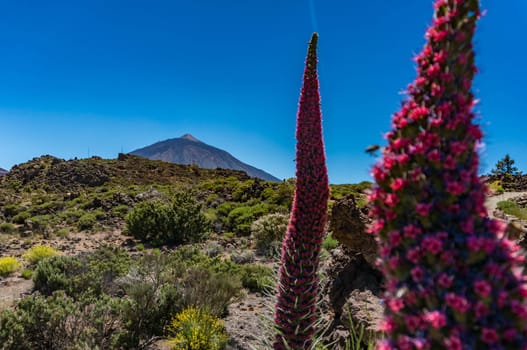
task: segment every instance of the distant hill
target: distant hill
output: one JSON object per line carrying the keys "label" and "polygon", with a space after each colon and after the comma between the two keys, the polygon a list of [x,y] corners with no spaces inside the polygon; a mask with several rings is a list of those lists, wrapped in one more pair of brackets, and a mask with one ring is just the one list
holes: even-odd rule
{"label": "distant hill", "polygon": [[8,171],[2,168],[0,168],[0,176],[4,175],[8,173]]}
{"label": "distant hill", "polygon": [[201,168],[214,169],[218,168],[244,171],[250,176],[270,181],[280,181],[279,179],[268,173],[243,162],[237,159],[226,151],[220,149],[207,144],[201,141],[189,134],[186,134],[181,137],[158,142],[148,146],[130,152],[130,154],[139,156],[154,160],[161,160],[172,163],[188,165],[194,164]]}

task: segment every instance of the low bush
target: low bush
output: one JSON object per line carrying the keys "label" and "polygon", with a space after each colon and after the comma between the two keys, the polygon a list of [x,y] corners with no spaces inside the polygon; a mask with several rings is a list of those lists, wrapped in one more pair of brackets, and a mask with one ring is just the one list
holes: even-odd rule
{"label": "low bush", "polygon": [[204,239],[208,228],[208,222],[201,210],[201,207],[189,193],[177,193],[171,202],[166,202],[158,200],[148,201],[142,202],[135,206],[131,212],[126,216],[126,223],[128,232],[135,238],[150,242],[155,245],[166,244],[176,244],[200,242]]}
{"label": "low bush", "polygon": [[251,232],[255,239],[257,251],[261,254],[268,255],[276,255],[279,250],[281,243],[286,232],[289,219],[289,215],[281,213],[274,213],[263,216],[251,224]]}
{"label": "low bush", "polygon": [[97,222],[97,217],[92,213],[86,213],[80,217],[77,222],[77,226],[79,230],[91,230]]}
{"label": "low bush", "polygon": [[76,303],[62,292],[57,292],[50,296],[33,295],[21,299],[14,310],[6,310],[0,314],[0,342],[3,350],[16,350],[27,349],[38,350],[61,349],[114,349],[119,348],[115,341],[115,329],[118,322],[118,301],[112,301],[107,298],[87,299]]}
{"label": "low bush", "polygon": [[127,295],[121,306],[122,319],[125,330],[120,336],[119,343],[125,348],[139,348],[148,343],[157,336],[161,336],[173,315],[180,311],[180,289],[164,255],[148,254],[141,258],[138,264],[129,270],[127,274],[117,279],[117,283]]}
{"label": "low bush", "polygon": [[240,267],[240,271],[241,279],[243,287],[248,289],[252,292],[268,292],[274,289],[276,284],[275,275],[272,269],[268,267],[262,265],[256,264],[248,264]]}
{"label": "low bush", "polygon": [[259,204],[241,206],[234,209],[228,214],[227,218],[228,228],[232,229],[235,233],[239,235],[246,236],[251,233],[251,226],[253,222],[261,217],[266,214],[268,214],[276,210],[276,206],[271,205],[266,203],[257,203]]}
{"label": "low bush", "polygon": [[22,267],[22,264],[16,258],[12,257],[1,257],[0,260],[0,276],[2,277],[6,277],[13,273]]}
{"label": "low bush", "polygon": [[240,277],[236,273],[222,272],[215,272],[213,268],[202,266],[196,266],[186,271],[181,281],[181,297],[180,302],[183,307],[195,306],[205,308],[213,315],[219,317],[226,314],[229,304],[239,297],[242,289],[242,285]]}
{"label": "low bush", "polygon": [[29,211],[23,211],[17,214],[12,218],[12,222],[16,224],[24,224],[31,216],[31,212]]}
{"label": "low bush", "polygon": [[221,320],[198,308],[193,307],[189,307],[175,316],[168,330],[174,335],[170,340],[171,348],[177,350],[220,350],[225,348],[228,340],[229,339]]}
{"label": "low bush", "polygon": [[54,248],[50,246],[44,245],[37,245],[32,247],[24,253],[23,258],[32,265],[36,265],[40,261],[46,258],[48,258],[59,254],[59,251]]}
{"label": "low bush", "polygon": [[11,234],[15,232],[16,231],[16,227],[15,225],[11,223],[4,222],[0,224],[0,233]]}
{"label": "low bush", "polygon": [[78,289],[78,278],[83,272],[83,264],[80,258],[68,256],[57,256],[59,255],[50,257],[39,262],[33,273],[34,289],[44,295],[50,295],[54,292],[60,290],[64,291],[70,296],[76,296],[76,292]]}

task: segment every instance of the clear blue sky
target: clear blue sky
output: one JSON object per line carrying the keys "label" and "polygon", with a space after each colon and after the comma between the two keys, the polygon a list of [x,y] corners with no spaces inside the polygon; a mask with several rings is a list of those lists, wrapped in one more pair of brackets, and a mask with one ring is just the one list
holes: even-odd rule
{"label": "clear blue sky", "polygon": [[[412,57],[424,44],[424,33],[432,15],[432,0],[375,0],[361,1],[339,0],[136,0],[0,1],[0,167],[8,168],[42,154],[50,154],[66,159],[91,155],[113,158],[122,150],[128,152],[155,142],[189,133],[205,142],[228,151],[238,158],[282,178],[294,177],[295,120],[307,43],[313,30],[319,31],[319,66],[327,159],[331,183],[348,183],[369,179],[369,171],[375,159],[365,154],[364,148],[371,144],[382,143],[382,134],[389,129],[391,115],[397,110],[403,97],[399,94],[416,76]],[[488,171],[506,152],[510,154],[521,170],[527,171],[527,47],[526,42],[527,0],[486,1],[481,4],[489,13],[480,21],[475,45],[480,72],[475,83],[475,93],[482,101],[479,108],[487,146],[482,161]]]}

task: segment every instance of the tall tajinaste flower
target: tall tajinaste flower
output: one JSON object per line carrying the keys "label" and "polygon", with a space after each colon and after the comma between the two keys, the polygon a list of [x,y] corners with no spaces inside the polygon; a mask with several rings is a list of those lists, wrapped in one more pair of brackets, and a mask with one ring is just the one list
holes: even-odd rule
{"label": "tall tajinaste flower", "polygon": [[502,225],[488,218],[484,203],[485,189],[477,174],[478,162],[477,147],[482,135],[479,127],[473,123],[475,102],[471,89],[473,77],[476,72],[472,40],[480,12],[478,0],[436,0],[433,24],[426,33],[427,43],[421,53],[416,57],[418,77],[408,88],[408,99],[393,117],[393,128],[387,135],[388,145],[384,151],[382,161],[373,168],[373,175],[376,181],[371,197],[373,203],[372,214],[375,218],[371,230],[379,236],[382,267],[387,279],[386,307],[384,327],[386,338],[378,347],[383,349],[527,349],[527,287],[519,265],[523,263],[516,244],[504,238]]}
{"label": "tall tajinaste flower", "polygon": [[329,190],[322,134],[320,100],[318,87],[316,46],[318,35],[314,33],[309,44],[297,119],[296,180],[296,187],[291,217],[283,243],[277,301],[275,313],[275,323],[277,332],[273,349],[307,349],[311,346],[314,329],[318,284],[317,270],[319,262],[319,255],[324,234],[324,229],[327,218],[327,205]]}

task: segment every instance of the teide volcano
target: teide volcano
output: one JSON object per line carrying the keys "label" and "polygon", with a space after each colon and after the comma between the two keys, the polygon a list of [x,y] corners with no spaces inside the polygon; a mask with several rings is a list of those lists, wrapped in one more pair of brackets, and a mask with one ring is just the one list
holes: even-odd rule
{"label": "teide volcano", "polygon": [[244,171],[250,176],[259,178],[270,181],[280,181],[279,179],[264,171],[242,162],[227,152],[207,144],[201,141],[189,134],[186,134],[181,137],[158,142],[148,146],[130,152],[130,154],[139,156],[155,160],[160,160],[180,164],[194,164],[200,167],[212,169],[219,168],[238,170]]}

